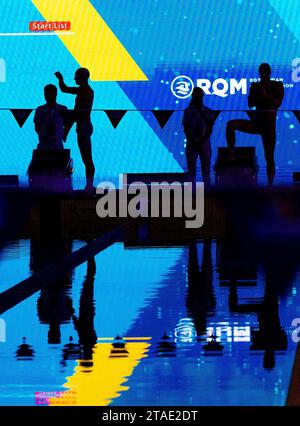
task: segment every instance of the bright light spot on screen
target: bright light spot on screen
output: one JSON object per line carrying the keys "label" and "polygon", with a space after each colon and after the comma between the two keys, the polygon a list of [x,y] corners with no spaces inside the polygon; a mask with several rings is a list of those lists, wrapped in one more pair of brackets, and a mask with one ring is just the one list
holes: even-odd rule
{"label": "bright light spot on screen", "polygon": [[175,329],[175,342],[180,345],[181,344],[186,344],[195,343],[197,335],[194,325],[193,320],[189,318],[183,318],[182,320],[181,318]]}
{"label": "bright light spot on screen", "polygon": [[215,336],[216,342],[226,341],[230,343],[231,342],[251,342],[251,329],[249,325],[240,326],[235,323],[232,325],[227,322],[221,322],[208,327],[207,328],[207,340],[208,342],[212,340],[211,336]]}

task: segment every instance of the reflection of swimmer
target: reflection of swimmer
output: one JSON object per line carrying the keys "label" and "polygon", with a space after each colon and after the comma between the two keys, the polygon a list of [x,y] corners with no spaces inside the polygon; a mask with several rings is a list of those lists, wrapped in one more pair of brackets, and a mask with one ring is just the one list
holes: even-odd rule
{"label": "reflection of swimmer", "polygon": [[272,297],[266,296],[263,303],[262,311],[259,315],[259,330],[252,330],[252,343],[251,350],[264,350],[264,359],[263,364],[266,369],[271,369],[275,367],[275,351],[287,350],[287,337],[283,328],[281,327],[278,309],[278,295],[273,295]]}
{"label": "reflection of swimmer", "polygon": [[69,275],[67,275],[57,283],[53,283],[52,285],[41,290],[41,293],[37,303],[38,313],[40,321],[43,323],[49,324],[48,343],[53,344],[57,344],[61,342],[60,325],[70,321],[72,312],[72,301],[67,293],[71,280]]}
{"label": "reflection of swimmer", "polygon": [[249,255],[249,251],[243,245],[236,241],[223,241],[218,241],[217,248],[217,265],[219,273],[219,281],[221,286],[225,286],[229,288],[229,308],[230,312],[256,312],[258,305],[250,304],[244,305],[246,304],[239,305],[238,294],[238,288],[241,286],[257,286],[257,261],[252,251]]}
{"label": "reflection of swimmer", "polygon": [[93,348],[97,341],[97,336],[94,327],[95,306],[94,305],[94,282],[96,270],[95,258],[90,258],[87,263],[87,272],[85,280],[83,284],[80,300],[79,314],[78,318],[73,314],[72,316],[75,328],[77,330],[79,338],[79,343],[82,348],[82,365],[90,366],[93,365]]}
{"label": "reflection of swimmer", "polygon": [[197,336],[199,336],[206,333],[206,321],[207,313],[214,311],[216,303],[215,297],[212,285],[213,273],[212,267],[211,246],[211,241],[205,241],[203,245],[203,250],[201,270],[199,270],[197,247],[197,243],[191,243],[189,246],[188,273],[188,290],[186,300],[186,306],[192,317],[197,332]]}
{"label": "reflection of swimmer", "polygon": [[280,282],[280,272],[272,261],[272,264],[265,264],[265,271],[266,280],[265,289],[265,293],[261,311],[258,316],[259,324],[259,330],[252,330],[252,343],[251,350],[264,350],[264,357],[263,364],[266,369],[273,369],[275,366],[275,351],[287,350],[287,336],[281,325],[279,314],[279,301],[277,283],[279,279]]}
{"label": "reflection of swimmer", "polygon": [[[72,301],[68,293],[71,287],[72,278],[69,272],[47,287],[41,289],[40,295],[37,302],[37,309],[40,322],[49,324],[48,343],[53,344],[57,344],[61,342],[60,325],[70,321],[72,312]],[[59,258],[71,252],[71,243],[58,240],[48,240],[42,241],[31,239],[31,252],[30,267],[33,272],[38,272],[51,263],[53,263]]]}

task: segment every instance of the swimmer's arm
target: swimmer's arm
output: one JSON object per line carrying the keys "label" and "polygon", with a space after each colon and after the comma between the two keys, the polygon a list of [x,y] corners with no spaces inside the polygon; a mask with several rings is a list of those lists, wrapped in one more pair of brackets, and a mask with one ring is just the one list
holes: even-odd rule
{"label": "swimmer's arm", "polygon": [[37,134],[39,134],[41,125],[40,127],[41,122],[40,117],[39,111],[38,108],[35,112],[34,118],[33,122],[34,121],[35,130]]}
{"label": "swimmer's arm", "polygon": [[273,94],[275,95],[273,96],[265,92],[264,95],[264,97],[272,102],[278,107],[280,107],[282,103],[284,96],[284,88],[282,84],[279,87],[277,92]]}
{"label": "swimmer's arm", "polygon": [[78,94],[78,87],[73,87],[67,86],[64,82],[64,80],[62,75],[60,72],[56,72],[55,75],[57,78],[59,82],[59,84],[60,90],[64,93],[74,94]]}

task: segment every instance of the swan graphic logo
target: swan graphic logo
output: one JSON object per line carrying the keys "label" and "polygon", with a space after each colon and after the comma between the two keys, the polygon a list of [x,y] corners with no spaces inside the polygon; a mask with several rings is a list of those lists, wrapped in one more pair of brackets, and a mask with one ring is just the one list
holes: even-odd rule
{"label": "swan graphic logo", "polygon": [[189,97],[191,95],[194,88],[194,84],[192,80],[188,77],[183,75],[179,76],[178,76],[172,81],[171,86],[171,90],[174,96],[175,96],[180,99],[185,99]]}

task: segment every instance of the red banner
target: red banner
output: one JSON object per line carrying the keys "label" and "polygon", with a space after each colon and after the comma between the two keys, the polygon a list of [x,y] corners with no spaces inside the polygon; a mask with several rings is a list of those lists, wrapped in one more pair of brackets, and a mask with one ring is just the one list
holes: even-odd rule
{"label": "red banner", "polygon": [[69,21],[31,21],[29,24],[29,30],[32,31],[70,31],[71,29],[71,22]]}

